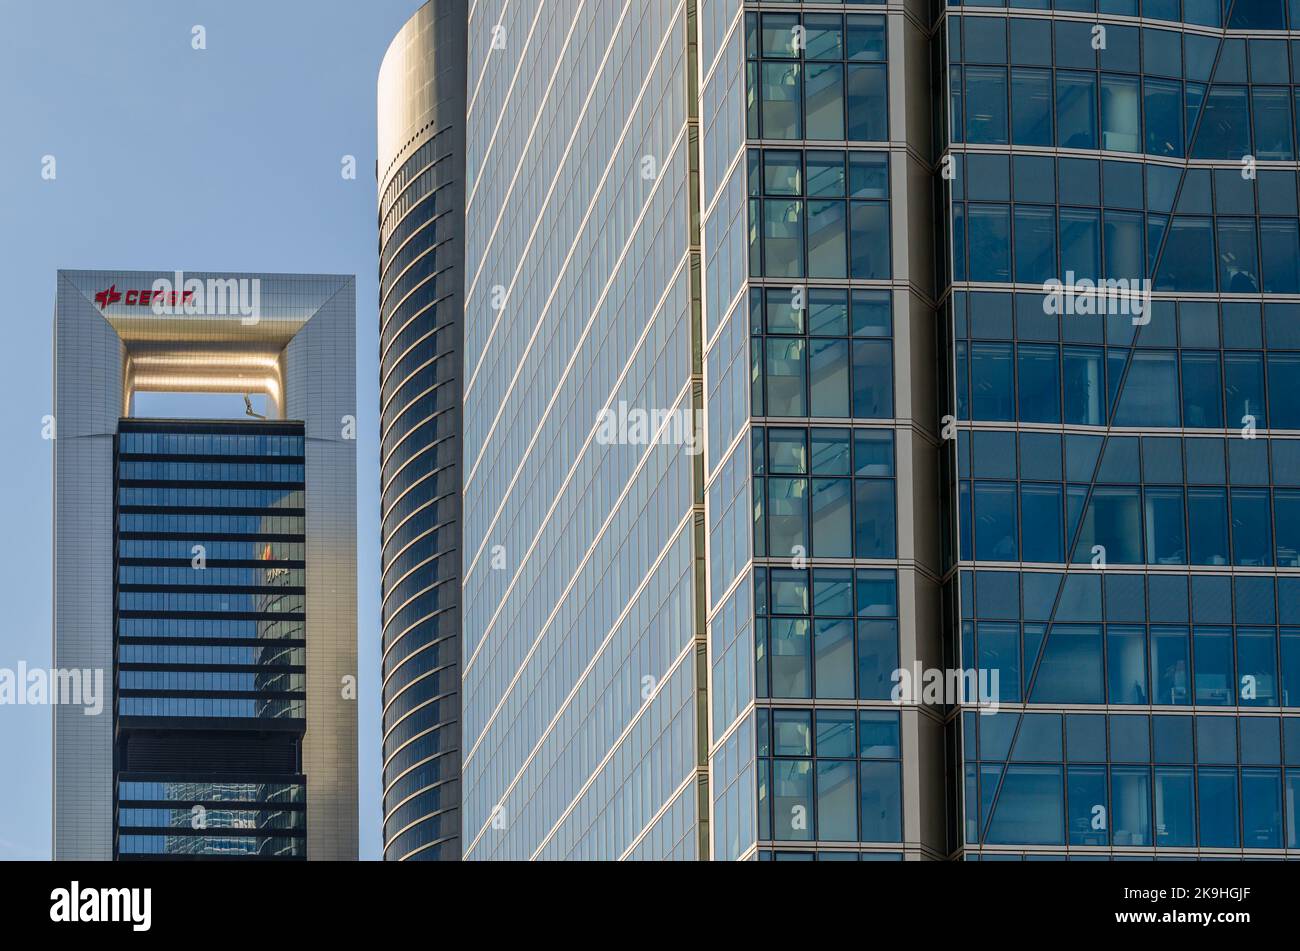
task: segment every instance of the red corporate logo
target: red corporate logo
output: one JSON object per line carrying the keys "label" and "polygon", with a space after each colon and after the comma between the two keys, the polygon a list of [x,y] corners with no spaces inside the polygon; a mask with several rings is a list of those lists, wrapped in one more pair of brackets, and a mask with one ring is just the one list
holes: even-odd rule
{"label": "red corporate logo", "polygon": [[129,306],[149,306],[155,303],[173,306],[188,302],[194,293],[191,289],[182,292],[157,290],[130,290],[119,292],[114,284],[94,295],[94,301],[102,309],[120,301]]}

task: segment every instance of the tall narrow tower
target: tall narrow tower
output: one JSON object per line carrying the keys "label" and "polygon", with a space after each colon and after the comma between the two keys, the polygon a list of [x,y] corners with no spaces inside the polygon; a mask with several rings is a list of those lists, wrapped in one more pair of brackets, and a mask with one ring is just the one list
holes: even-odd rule
{"label": "tall narrow tower", "polygon": [[[104,682],[110,696],[100,709],[65,702],[54,706],[54,858],[58,859],[195,858],[356,859],[357,849],[355,323],[354,281],[350,276],[59,271],[55,320],[54,668]],[[275,418],[249,421],[136,418],[133,397],[142,391],[262,393]]]}
{"label": "tall narrow tower", "polygon": [[381,520],[382,566],[383,840],[386,859],[454,860],[460,857],[461,454],[463,203],[465,190],[466,10],[465,0],[430,0],[401,28],[384,58],[378,81],[378,166],[380,254]]}

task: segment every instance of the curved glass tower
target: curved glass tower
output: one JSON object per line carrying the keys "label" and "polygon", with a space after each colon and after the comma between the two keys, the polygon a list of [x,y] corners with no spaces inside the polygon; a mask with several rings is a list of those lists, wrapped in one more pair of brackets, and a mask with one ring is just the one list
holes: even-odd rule
{"label": "curved glass tower", "polygon": [[380,254],[380,307],[383,781],[384,851],[386,859],[459,859],[459,818],[461,382],[466,9],[463,0],[430,0],[403,26],[384,57],[378,81],[378,167]]}

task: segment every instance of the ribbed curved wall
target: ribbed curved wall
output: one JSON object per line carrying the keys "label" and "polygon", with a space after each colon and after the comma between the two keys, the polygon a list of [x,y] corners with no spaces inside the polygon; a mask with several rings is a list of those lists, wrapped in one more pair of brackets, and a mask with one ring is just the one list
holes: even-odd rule
{"label": "ribbed curved wall", "polygon": [[464,0],[430,0],[402,27],[385,55],[378,80],[378,162],[380,258],[380,340],[383,773],[384,854],[386,859],[456,860],[460,858],[460,543],[463,233],[466,6]]}

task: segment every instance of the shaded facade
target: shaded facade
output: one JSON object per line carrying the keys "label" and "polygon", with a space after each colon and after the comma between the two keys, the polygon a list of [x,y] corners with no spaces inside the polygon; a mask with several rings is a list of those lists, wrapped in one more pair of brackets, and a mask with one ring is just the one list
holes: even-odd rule
{"label": "shaded facade", "polygon": [[[960,422],[947,469],[952,535],[946,602],[954,644],[964,663],[1000,669],[1002,711],[994,717],[964,712],[959,751],[964,822],[955,848],[971,858],[1276,857],[1300,843],[1295,805],[1300,761],[1300,688],[1300,522],[1297,507],[1300,223],[1296,219],[1295,48],[1284,32],[1297,13],[1280,2],[1149,2],[1057,3],[1055,10],[949,10],[938,35],[945,96],[943,136],[956,162],[943,190],[946,284],[942,319],[952,360],[948,409]],[[1045,283],[1150,280],[1150,311],[1054,314]]]}
{"label": "shaded facade", "polygon": [[463,233],[466,4],[461,0],[430,0],[406,23],[393,41],[380,68],[378,99],[379,131],[381,510],[382,577],[383,839],[385,859],[453,860],[460,857],[461,440]]}
{"label": "shaded facade", "polygon": [[306,724],[306,566],[304,433],[302,423],[147,420],[131,418],[119,422],[116,458],[116,539],[117,593],[115,611],[115,858],[248,857],[294,859],[306,858],[306,781],[301,757]]}

